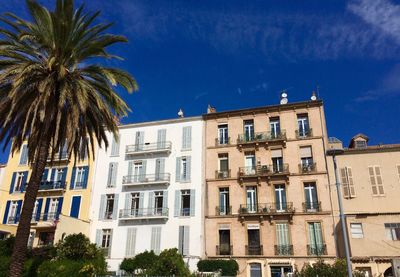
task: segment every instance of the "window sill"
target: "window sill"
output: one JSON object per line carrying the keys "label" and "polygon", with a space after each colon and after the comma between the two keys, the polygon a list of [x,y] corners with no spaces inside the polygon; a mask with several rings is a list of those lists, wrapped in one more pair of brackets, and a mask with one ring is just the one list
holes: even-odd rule
{"label": "window sill", "polygon": [[191,148],[187,148],[183,149],[182,147],[181,151],[191,151],[193,149]]}
{"label": "window sill", "polygon": [[378,197],[376,198],[385,197],[387,196],[385,194],[381,194],[379,195],[372,195],[372,197]]}

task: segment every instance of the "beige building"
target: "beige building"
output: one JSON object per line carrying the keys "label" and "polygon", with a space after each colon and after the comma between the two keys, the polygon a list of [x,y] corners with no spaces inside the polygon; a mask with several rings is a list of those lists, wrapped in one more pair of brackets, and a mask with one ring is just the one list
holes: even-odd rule
{"label": "beige building", "polygon": [[[391,276],[391,262],[393,258],[400,258],[400,144],[368,146],[368,138],[361,133],[352,138],[348,148],[344,148],[344,153],[336,157],[339,177],[342,187],[343,205],[346,216],[347,233],[349,240],[350,252],[353,268],[366,272],[365,276]],[[340,225],[337,219],[338,241],[339,256],[344,257],[344,252]],[[331,192],[336,216],[338,210],[336,190],[334,187]],[[332,157],[327,157],[332,181],[334,181],[333,162]],[[330,140],[329,147],[335,144],[341,146],[341,141]]]}
{"label": "beige building", "polygon": [[327,133],[322,100],[309,101],[224,112],[216,112],[212,107],[204,117],[206,124],[206,176],[205,217],[205,248],[207,258],[233,258],[240,264],[239,276],[290,276],[296,267],[300,269],[305,262],[312,262],[322,257],[325,261],[332,261],[336,255],[333,233],[334,228],[330,197],[330,190],[325,153],[327,142]]}

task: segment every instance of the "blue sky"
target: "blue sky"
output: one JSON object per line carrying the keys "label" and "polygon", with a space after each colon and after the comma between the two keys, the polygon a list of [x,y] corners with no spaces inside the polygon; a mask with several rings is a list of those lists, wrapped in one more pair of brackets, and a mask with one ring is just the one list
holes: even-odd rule
{"label": "blue sky", "polygon": [[[219,111],[274,104],[278,103],[280,90],[287,89],[290,102],[306,100],[319,85],[319,96],[324,99],[329,135],[338,137],[346,143],[355,133],[363,132],[369,136],[372,144],[400,142],[399,106],[400,100],[400,2],[392,0],[360,0],[342,1],[336,0],[280,1],[169,1],[161,0],[145,1],[137,0],[95,1],[76,1],[76,4],[85,3],[86,9],[91,11],[102,10],[100,20],[115,22],[109,32],[126,35],[130,43],[113,47],[111,52],[124,57],[124,61],[107,61],[107,65],[119,66],[129,71],[137,79],[140,89],[135,95],[120,92],[133,111],[123,122],[137,122],[175,117],[179,108],[183,109],[186,116],[204,114],[209,103]],[[25,2],[21,0],[0,0],[0,13],[11,11],[26,18]],[[6,162],[9,151],[0,154],[0,162]],[[54,6],[54,1],[39,1],[50,7]]]}

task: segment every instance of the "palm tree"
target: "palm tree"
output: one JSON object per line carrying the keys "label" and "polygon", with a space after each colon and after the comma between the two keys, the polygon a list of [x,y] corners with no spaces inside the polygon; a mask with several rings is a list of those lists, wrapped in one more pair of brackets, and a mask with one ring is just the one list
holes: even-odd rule
{"label": "palm tree", "polygon": [[57,151],[65,146],[69,155],[79,158],[79,154],[86,150],[89,155],[94,155],[94,145],[109,147],[105,132],[110,131],[117,137],[117,123],[114,119],[128,114],[129,108],[114,90],[118,84],[129,92],[137,90],[137,83],[128,73],[122,70],[103,66],[96,63],[104,58],[116,58],[105,51],[107,47],[116,43],[128,41],[123,37],[104,33],[111,24],[94,24],[100,12],[84,13],[82,6],[75,10],[73,0],[57,0],[54,11],[50,11],[33,0],[27,0],[27,5],[32,21],[25,20],[13,14],[7,13],[0,17],[5,26],[0,29],[0,142],[12,143],[11,152],[18,152],[25,140],[29,148],[28,161],[33,170],[26,190],[9,271],[10,276],[21,276],[25,257],[33,209],[42,174],[48,159],[53,160]]}

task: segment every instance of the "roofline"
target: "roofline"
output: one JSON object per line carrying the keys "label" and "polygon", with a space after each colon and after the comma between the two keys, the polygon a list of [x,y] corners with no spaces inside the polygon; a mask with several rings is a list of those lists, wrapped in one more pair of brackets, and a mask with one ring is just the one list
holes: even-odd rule
{"label": "roofline", "polygon": [[378,145],[368,146],[365,148],[344,148],[344,152],[343,155],[360,154],[372,153],[387,152],[395,152],[400,151],[400,144],[381,144],[383,145]]}
{"label": "roofline", "polygon": [[194,116],[190,117],[187,117],[171,119],[160,120],[143,122],[134,123],[122,124],[118,126],[119,129],[123,129],[139,127],[151,126],[158,125],[170,124],[177,123],[189,122],[194,121],[198,121],[203,119],[202,116]]}
{"label": "roofline", "polygon": [[317,100],[313,101],[309,100],[311,101],[306,101],[290,103],[286,104],[281,104],[265,106],[250,108],[241,109],[218,112],[213,113],[203,114],[203,118],[206,120],[211,119],[216,117],[231,116],[239,116],[248,113],[261,113],[278,111],[279,112],[283,110],[288,110],[292,109],[301,108],[316,107],[323,106],[323,100]]}

